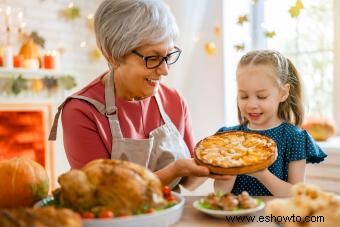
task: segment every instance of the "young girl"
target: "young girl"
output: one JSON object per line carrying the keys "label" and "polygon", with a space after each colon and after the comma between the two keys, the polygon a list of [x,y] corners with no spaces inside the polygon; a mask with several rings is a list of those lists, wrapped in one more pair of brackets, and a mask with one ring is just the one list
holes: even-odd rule
{"label": "young girl", "polygon": [[250,174],[244,175],[239,175],[228,182],[215,180],[215,190],[221,189],[226,190],[225,184],[227,183],[227,190],[235,194],[239,194],[243,191],[248,191],[250,195],[265,195],[286,196],[290,194],[290,189],[293,184],[304,181],[305,167],[307,163],[319,163],[327,156],[320,148],[305,130],[299,128],[302,122],[304,113],[302,99],[302,91],[301,80],[297,71],[291,61],[278,52],[269,50],[251,51],[243,56],[238,65],[236,74],[237,84],[237,93],[238,113],[240,125],[232,127],[222,127],[219,132],[234,130],[240,130],[257,132],[272,138],[277,143],[278,153],[277,160],[267,169]]}

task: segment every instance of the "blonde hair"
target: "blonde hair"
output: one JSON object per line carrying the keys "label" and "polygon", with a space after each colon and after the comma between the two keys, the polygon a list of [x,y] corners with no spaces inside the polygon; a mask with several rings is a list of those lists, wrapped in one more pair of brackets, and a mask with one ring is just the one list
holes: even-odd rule
{"label": "blonde hair", "polygon": [[[265,65],[272,66],[275,70],[277,77],[279,85],[282,86],[286,84],[290,84],[290,88],[288,97],[285,101],[280,103],[278,109],[278,116],[280,119],[297,126],[300,126],[303,120],[304,114],[304,108],[303,103],[301,78],[297,70],[290,60],[277,51],[269,50],[256,50],[246,53],[240,60],[238,66],[239,67],[250,65]],[[244,118],[241,114],[239,107],[238,109],[238,119],[241,124],[247,124],[248,120]]]}

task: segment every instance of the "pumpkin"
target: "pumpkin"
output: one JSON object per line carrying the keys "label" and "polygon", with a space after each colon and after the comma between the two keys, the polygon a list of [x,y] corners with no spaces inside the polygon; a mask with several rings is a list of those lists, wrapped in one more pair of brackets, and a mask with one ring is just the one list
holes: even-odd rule
{"label": "pumpkin", "polygon": [[49,179],[46,171],[43,166],[36,162],[27,158],[19,157],[14,159],[0,161],[0,208],[10,208],[31,206],[38,201],[47,196],[49,189]]}
{"label": "pumpkin", "polygon": [[25,60],[28,59],[38,59],[39,61],[39,48],[37,44],[36,44],[32,38],[29,38],[21,47],[19,52],[20,53],[18,54],[23,56]]}
{"label": "pumpkin", "polygon": [[301,128],[305,129],[316,141],[324,141],[335,134],[335,124],[330,120],[325,118],[317,117],[311,117],[306,119],[305,119],[302,125],[301,124]]}

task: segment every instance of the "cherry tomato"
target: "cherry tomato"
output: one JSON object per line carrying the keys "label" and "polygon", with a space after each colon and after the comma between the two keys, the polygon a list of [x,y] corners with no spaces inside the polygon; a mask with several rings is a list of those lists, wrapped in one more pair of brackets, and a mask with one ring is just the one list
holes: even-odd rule
{"label": "cherry tomato", "polygon": [[170,196],[171,196],[171,188],[170,190],[169,186],[164,186],[162,190],[164,198],[165,197],[166,198]]}
{"label": "cherry tomato", "polygon": [[149,208],[149,209],[144,212],[147,213],[153,213],[154,211],[154,209],[153,208]]}
{"label": "cherry tomato", "polygon": [[85,212],[84,212],[80,214],[83,219],[91,219],[95,218],[95,214],[93,212],[87,211]]}
{"label": "cherry tomato", "polygon": [[112,218],[114,217],[114,213],[111,211],[107,210],[104,210],[100,211],[100,212],[98,216],[99,218],[103,218],[107,219]]}
{"label": "cherry tomato", "polygon": [[175,196],[171,195],[167,197],[166,196],[166,200],[169,202],[177,202],[177,200]]}

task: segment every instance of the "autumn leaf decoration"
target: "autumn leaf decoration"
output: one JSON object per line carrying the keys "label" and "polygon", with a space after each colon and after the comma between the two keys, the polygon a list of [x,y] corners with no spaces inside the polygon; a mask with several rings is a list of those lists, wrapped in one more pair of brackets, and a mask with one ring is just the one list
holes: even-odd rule
{"label": "autumn leaf decoration", "polygon": [[238,44],[234,45],[234,47],[236,50],[236,51],[240,52],[245,50],[245,44],[243,43]]}
{"label": "autumn leaf decoration", "polygon": [[246,15],[242,15],[238,17],[237,25],[238,23],[241,27],[245,22],[248,22],[248,16]]}
{"label": "autumn leaf decoration", "polygon": [[296,1],[295,5],[290,8],[289,11],[290,14],[292,18],[296,18],[300,15],[300,11],[304,8],[304,6],[301,0],[296,0]]}
{"label": "autumn leaf decoration", "polygon": [[73,4],[74,3],[70,3],[67,8],[60,10],[60,12],[59,12],[61,16],[68,20],[72,20],[71,21],[76,19],[80,17],[81,15],[81,9]]}
{"label": "autumn leaf decoration", "polygon": [[267,38],[274,38],[276,36],[276,32],[274,31],[265,31],[264,33]]}

